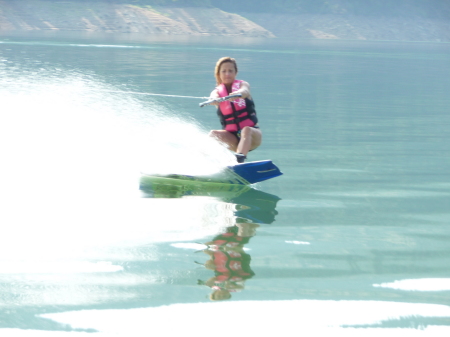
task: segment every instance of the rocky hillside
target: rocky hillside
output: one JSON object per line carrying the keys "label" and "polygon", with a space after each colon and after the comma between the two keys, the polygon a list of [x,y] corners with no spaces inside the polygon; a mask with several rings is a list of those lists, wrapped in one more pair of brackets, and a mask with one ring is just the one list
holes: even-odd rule
{"label": "rocky hillside", "polygon": [[116,4],[105,2],[96,2],[92,3],[71,1],[52,2],[35,0],[28,0],[10,1],[0,0],[0,31],[29,30],[91,31],[153,34],[190,35],[242,35],[254,37],[275,37],[272,33],[258,25],[236,14],[227,13],[215,8],[183,8],[163,7],[155,8]]}
{"label": "rocky hillside", "polygon": [[398,18],[369,17],[350,15],[328,15],[249,13],[233,14],[211,7],[205,8],[193,7],[183,8],[147,6],[142,7],[106,2],[81,2],[74,0],[54,2],[39,0],[0,0],[0,33],[35,30],[78,31],[143,34],[194,35],[214,35],[277,38],[354,39],[420,41],[437,41],[450,42],[450,22],[423,18],[415,16]]}

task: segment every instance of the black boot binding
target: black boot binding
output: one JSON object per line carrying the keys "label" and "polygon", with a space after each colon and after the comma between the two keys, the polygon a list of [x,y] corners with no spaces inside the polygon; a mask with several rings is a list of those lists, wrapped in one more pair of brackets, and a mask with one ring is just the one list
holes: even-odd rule
{"label": "black boot binding", "polygon": [[241,153],[236,153],[235,155],[238,163],[244,163],[244,162],[246,158],[246,156]]}

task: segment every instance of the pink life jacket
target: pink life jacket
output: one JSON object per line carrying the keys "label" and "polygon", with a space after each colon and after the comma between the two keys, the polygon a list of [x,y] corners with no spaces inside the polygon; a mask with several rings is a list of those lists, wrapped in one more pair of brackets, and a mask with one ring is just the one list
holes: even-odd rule
{"label": "pink life jacket", "polygon": [[[253,102],[251,100],[242,98],[234,101],[225,101],[220,103],[218,112],[225,130],[232,132],[237,132],[247,126],[251,127],[255,126],[257,122],[256,113]],[[224,84],[220,84],[217,88],[220,97],[224,97],[229,95],[226,87]],[[242,81],[243,80],[234,80],[231,88],[231,92],[239,91]]]}

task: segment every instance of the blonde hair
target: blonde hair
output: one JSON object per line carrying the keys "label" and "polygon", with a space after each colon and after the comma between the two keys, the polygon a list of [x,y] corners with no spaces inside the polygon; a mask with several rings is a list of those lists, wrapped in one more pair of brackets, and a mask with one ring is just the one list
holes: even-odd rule
{"label": "blonde hair", "polygon": [[238,70],[237,64],[235,59],[230,57],[221,57],[217,62],[215,68],[215,72],[216,84],[219,85],[221,84],[220,75],[220,69],[223,63],[229,62],[233,64],[237,74]]}

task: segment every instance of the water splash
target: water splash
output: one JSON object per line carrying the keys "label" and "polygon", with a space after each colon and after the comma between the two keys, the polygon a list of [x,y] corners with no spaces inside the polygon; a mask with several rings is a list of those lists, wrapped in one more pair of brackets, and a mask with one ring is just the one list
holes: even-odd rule
{"label": "water splash", "polygon": [[228,151],[207,136],[207,131],[202,129],[193,121],[175,114],[163,105],[105,91],[114,88],[91,75],[54,69],[33,71],[0,66],[0,96],[3,104],[0,113],[0,136],[2,163],[0,170],[0,196],[3,201],[0,223],[4,224],[0,237],[1,266],[30,273],[35,260],[43,261],[36,269],[47,271],[62,263],[70,263],[75,272],[81,271],[78,263],[108,261],[112,258],[126,260],[127,248],[156,242],[194,240],[215,233],[225,225],[208,214],[218,209],[222,212],[223,205],[213,200],[200,199],[185,201],[140,199],[139,180],[141,171],[163,173],[178,172],[188,174],[203,173],[219,169],[234,159]]}
{"label": "water splash", "polygon": [[134,97],[108,92],[115,89],[89,75],[53,69],[30,72],[4,71],[0,67],[0,95],[3,107],[0,117],[0,129],[3,157],[8,164],[1,169],[10,193],[23,193],[24,188],[29,192],[64,194],[69,190],[72,195],[77,189],[84,197],[95,190],[102,195],[121,194],[126,190],[136,190],[136,181],[140,172],[155,173],[209,174],[216,172],[233,161],[232,155],[222,146],[207,136],[207,131],[202,129],[194,120],[181,117],[163,105],[150,101],[143,102]]}

